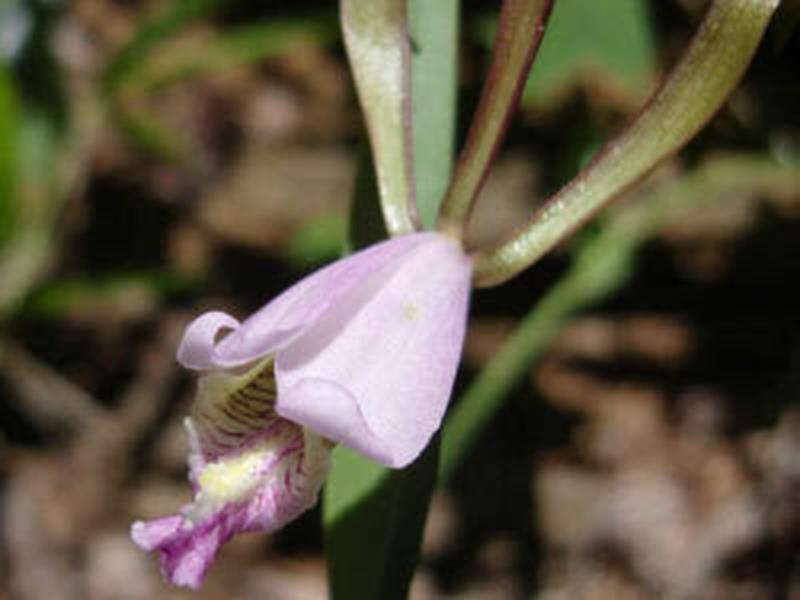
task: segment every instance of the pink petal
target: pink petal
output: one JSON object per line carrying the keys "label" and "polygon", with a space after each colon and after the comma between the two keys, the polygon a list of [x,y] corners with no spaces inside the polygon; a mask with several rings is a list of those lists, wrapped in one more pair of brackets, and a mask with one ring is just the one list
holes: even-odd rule
{"label": "pink petal", "polygon": [[356,399],[346,388],[333,381],[322,379],[307,378],[298,382],[281,397],[280,412],[284,418],[299,423],[328,439],[334,440],[351,448],[369,448],[373,450],[369,457],[382,464],[391,464],[394,460],[389,449],[369,427]]}
{"label": "pink petal", "polygon": [[[202,315],[189,325],[177,353],[178,361],[186,367],[194,369],[225,369],[245,364],[275,351],[303,333],[331,308],[340,304],[342,298],[380,272],[391,267],[416,247],[425,244],[437,235],[429,233],[419,233],[396,238],[377,244],[315,272],[287,290],[239,325],[237,321],[225,313],[213,312]],[[220,341],[216,339],[223,327],[234,330]]]}
{"label": "pink petal", "polygon": [[135,544],[144,550],[149,551],[157,550],[160,555],[161,570],[165,578],[175,585],[198,589],[218,549],[234,533],[230,523],[235,519],[225,518],[229,515],[220,514],[200,526],[187,525],[186,519],[178,515],[147,522],[135,522],[131,528],[131,536]]}
{"label": "pink petal", "polygon": [[[472,266],[457,244],[439,235],[433,235],[376,278],[345,296],[300,337],[275,354],[275,369],[278,386],[277,413],[346,445],[387,466],[402,467],[415,459],[440,425],[452,389],[464,338]],[[316,386],[303,382],[325,380],[336,385]]]}

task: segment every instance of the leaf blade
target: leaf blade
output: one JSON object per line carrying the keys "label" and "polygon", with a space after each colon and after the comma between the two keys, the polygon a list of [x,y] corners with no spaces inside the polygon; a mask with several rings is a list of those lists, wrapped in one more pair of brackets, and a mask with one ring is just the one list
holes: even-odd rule
{"label": "leaf blade", "polygon": [[[334,453],[333,467],[324,491],[323,513],[331,597],[340,599],[389,600],[405,598],[415,569],[427,511],[438,473],[438,435],[412,466],[400,471],[383,468],[348,450],[339,447]],[[428,108],[433,97],[439,132],[453,131],[455,126],[456,65],[444,65],[442,56],[456,56],[458,23],[441,24],[445,14],[455,19],[458,15],[456,0],[430,2],[423,0],[415,3],[412,25],[424,22],[424,31],[412,30],[418,54],[412,65],[417,70],[436,70],[440,77],[424,73],[414,75],[414,130],[418,131],[417,115]],[[376,220],[376,183],[370,172],[367,152],[362,157],[355,193],[351,226],[351,237],[354,247],[361,247],[382,237],[382,223]],[[431,222],[450,167],[453,155],[446,150],[453,140],[431,140],[426,135],[415,138],[415,144],[431,141],[441,154],[434,160],[423,154],[414,154],[417,182],[422,190],[426,222]]]}
{"label": "leaf blade", "polygon": [[424,228],[431,228],[434,224],[450,178],[454,153],[456,132],[456,102],[458,71],[459,0],[438,0],[433,4],[428,0],[409,0],[408,4],[410,33],[412,41],[412,76],[413,142],[418,211]]}

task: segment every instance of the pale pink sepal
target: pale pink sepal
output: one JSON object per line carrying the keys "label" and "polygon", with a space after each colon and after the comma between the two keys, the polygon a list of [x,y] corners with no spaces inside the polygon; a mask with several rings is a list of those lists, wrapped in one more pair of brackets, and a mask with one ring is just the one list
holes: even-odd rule
{"label": "pale pink sepal", "polygon": [[[277,412],[359,452],[380,463],[392,467],[403,467],[415,459],[440,425],[450,396],[463,344],[471,275],[470,264],[456,244],[442,237],[435,237],[414,250],[366,294],[348,303],[333,307],[300,337],[276,354],[275,372],[278,385]],[[328,386],[317,386],[322,397],[318,399],[315,387],[308,382],[329,382]]]}
{"label": "pale pink sepal", "polygon": [[[337,305],[346,294],[366,281],[377,272],[390,267],[415,247],[424,243],[435,234],[416,234],[393,239],[377,244],[347,258],[337,261],[305,278],[275,298],[240,324],[237,320],[223,312],[215,311],[203,314],[190,324],[177,352],[177,359],[185,367],[197,370],[224,369],[242,365],[273,352],[312,325],[331,307]],[[217,336],[226,329],[233,330],[221,341],[217,341]]]}

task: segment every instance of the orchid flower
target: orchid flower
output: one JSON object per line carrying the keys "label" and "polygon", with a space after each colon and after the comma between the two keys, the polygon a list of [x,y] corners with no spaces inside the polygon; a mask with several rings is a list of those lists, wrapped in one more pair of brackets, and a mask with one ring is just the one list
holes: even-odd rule
{"label": "orchid flower", "polygon": [[417,458],[441,423],[456,373],[464,336],[471,279],[471,264],[457,242],[437,233],[415,233],[379,243],[310,275],[241,323],[223,312],[208,312],[188,325],[177,354],[178,362],[200,374],[196,401],[186,423],[190,443],[189,475],[195,498],[176,515],[132,525],[132,538],[142,549],[159,551],[163,575],[174,584],[197,588],[220,545],[237,533],[276,530],[314,505],[328,468],[329,452],[338,442],[388,467],[401,468]]}
{"label": "orchid flower", "polygon": [[189,325],[178,351],[178,362],[200,374],[196,401],[185,425],[189,436],[189,475],[194,499],[176,515],[132,525],[132,538],[142,549],[159,551],[163,575],[175,584],[197,588],[220,546],[237,533],[277,530],[315,504],[328,468],[331,449],[340,443],[385,466],[401,469],[416,459],[441,424],[454,381],[463,342],[471,286],[495,286],[522,271],[594,213],[676,151],[716,112],[742,75],[779,0],[715,0],[687,52],[634,121],[569,184],[546,203],[522,228],[492,247],[465,252],[460,242],[539,43],[552,0],[504,0],[488,80],[468,139],[438,213],[437,232],[421,233],[416,207],[408,84],[410,48],[403,0],[341,0],[343,32],[370,135],[384,223],[393,238],[338,261],[296,284],[243,322],[221,312],[207,312]]}

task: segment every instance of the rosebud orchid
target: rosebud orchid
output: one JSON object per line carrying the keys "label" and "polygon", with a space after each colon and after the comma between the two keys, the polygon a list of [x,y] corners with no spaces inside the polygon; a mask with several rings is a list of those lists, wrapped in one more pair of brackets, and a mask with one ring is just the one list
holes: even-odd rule
{"label": "rosebud orchid", "polygon": [[383,242],[337,262],[304,279],[241,323],[223,312],[208,312],[189,324],[177,354],[180,364],[201,373],[196,400],[186,426],[189,436],[189,477],[194,493],[193,501],[177,515],[132,525],[133,539],[141,548],[159,551],[163,575],[175,584],[197,588],[218,548],[236,533],[276,530],[315,504],[333,446],[338,442],[384,465],[399,468],[415,460],[440,425],[451,391],[463,343],[471,278],[471,264],[457,242],[437,233],[416,233]]}

